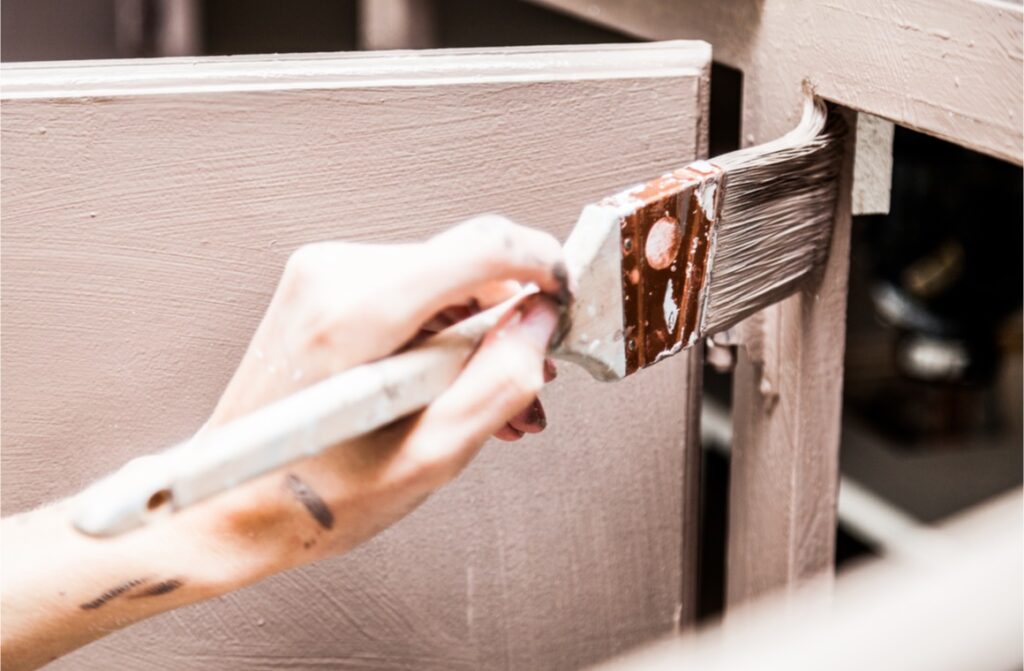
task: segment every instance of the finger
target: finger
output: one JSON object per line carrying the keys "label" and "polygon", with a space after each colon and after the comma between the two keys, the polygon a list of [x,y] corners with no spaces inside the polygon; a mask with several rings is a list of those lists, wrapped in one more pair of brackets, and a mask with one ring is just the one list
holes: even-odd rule
{"label": "finger", "polygon": [[522,284],[513,280],[505,280],[487,283],[477,288],[465,304],[448,306],[437,313],[421,327],[421,331],[436,333],[485,309],[498,304],[511,297],[522,289]]}
{"label": "finger", "polygon": [[567,302],[569,294],[568,279],[560,243],[550,234],[515,224],[502,216],[488,215],[473,219],[435,237],[424,245],[424,254],[417,254],[417,261],[406,275],[403,295],[410,304],[418,306],[417,318],[420,323],[448,305],[464,303],[483,286],[498,281],[516,280],[523,283],[532,282],[561,302]]}
{"label": "finger", "polygon": [[447,308],[436,314],[421,327],[419,331],[433,334],[441,331],[456,323],[458,320],[454,318]]}
{"label": "finger", "polygon": [[505,442],[514,442],[519,440],[523,437],[524,433],[512,427],[510,424],[506,423],[494,433],[494,437]]}
{"label": "finger", "polygon": [[482,284],[473,291],[473,299],[477,304],[478,308],[485,309],[498,304],[506,300],[522,290],[523,286],[520,282],[513,280],[498,280]]}
{"label": "finger", "polygon": [[560,312],[547,297],[537,296],[524,303],[522,312],[496,331],[489,334],[454,384],[443,394],[424,410],[408,442],[409,456],[414,463],[435,473],[439,484],[452,477],[468,462],[487,438],[505,427],[509,419],[530,404],[543,384],[543,361],[547,346],[558,322]]}
{"label": "finger", "polygon": [[520,432],[534,434],[543,431],[547,423],[546,416],[540,400],[535,398],[529,405],[511,418],[507,424],[512,428]]}
{"label": "finger", "polygon": [[[444,330],[455,324],[476,314],[482,310],[502,302],[509,298],[521,290],[522,285],[514,280],[493,282],[482,286],[466,304],[449,306],[436,314],[423,324],[401,350],[405,350],[420,345],[431,336]],[[549,381],[546,374],[545,381]]]}

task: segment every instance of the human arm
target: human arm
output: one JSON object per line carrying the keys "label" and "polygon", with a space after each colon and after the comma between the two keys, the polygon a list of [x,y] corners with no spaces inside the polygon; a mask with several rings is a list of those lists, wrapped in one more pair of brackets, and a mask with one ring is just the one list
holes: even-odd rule
{"label": "human arm", "polygon": [[[181,511],[157,524],[108,540],[82,536],[70,526],[71,500],[3,521],[3,662],[11,668],[28,668],[152,614],[222,594],[292,567],[348,550],[400,518],[460,471],[487,437],[496,431],[512,438],[539,427],[529,421],[531,403],[543,381],[543,355],[558,315],[549,299],[534,299],[485,340],[455,384],[422,413]],[[236,372],[203,430],[214,428],[329,375],[390,354],[405,345],[433,315],[455,306],[496,303],[514,290],[514,282],[534,282],[549,294],[565,294],[560,247],[552,237],[492,218],[458,227],[423,244],[386,246],[331,243],[308,246],[292,256],[264,318]]]}

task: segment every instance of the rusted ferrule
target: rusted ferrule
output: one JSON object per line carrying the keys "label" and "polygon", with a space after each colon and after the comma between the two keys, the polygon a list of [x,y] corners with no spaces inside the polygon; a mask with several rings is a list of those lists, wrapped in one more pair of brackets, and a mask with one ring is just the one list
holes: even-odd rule
{"label": "rusted ferrule", "polygon": [[709,267],[715,241],[715,223],[719,216],[726,175],[720,167],[705,161],[698,161],[654,180],[606,199],[601,204],[614,206],[621,212],[620,225],[623,314],[626,375],[636,371],[693,344],[699,337],[705,299]]}

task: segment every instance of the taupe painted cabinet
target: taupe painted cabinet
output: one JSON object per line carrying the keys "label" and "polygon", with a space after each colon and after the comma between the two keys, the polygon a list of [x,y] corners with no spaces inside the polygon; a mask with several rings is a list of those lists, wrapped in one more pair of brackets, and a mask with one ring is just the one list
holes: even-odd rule
{"label": "taupe painted cabinet", "polygon": [[[335,238],[384,241],[419,239],[478,213],[494,211],[565,237],[583,204],[705,154],[709,46],[701,41],[644,45],[49,64],[4,67],[2,96],[3,510],[11,514],[70,493],[130,458],[183,440],[203,422],[247,344],[289,252],[305,242]],[[614,388],[567,367],[545,397],[553,425],[542,437],[520,446],[490,445],[459,480],[402,522],[348,556],[282,575],[239,593],[142,623],[68,656],[54,667],[79,669],[464,668],[566,669],[596,662],[687,624],[693,617],[696,536],[698,360],[682,356]]]}

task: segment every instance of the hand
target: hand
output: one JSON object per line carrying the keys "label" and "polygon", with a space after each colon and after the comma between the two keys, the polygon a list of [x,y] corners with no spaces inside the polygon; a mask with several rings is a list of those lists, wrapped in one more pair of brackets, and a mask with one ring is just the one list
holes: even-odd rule
{"label": "hand", "polygon": [[[513,437],[538,429],[543,420],[529,420],[530,407],[544,380],[544,354],[559,317],[555,300],[541,295],[531,297],[482,343],[453,385],[423,411],[360,439],[343,444],[180,511],[157,523],[113,538],[90,538],[72,529],[70,500],[3,520],[3,665],[13,669],[32,668],[112,631],[160,612],[222,594],[287,568],[353,548],[410,511],[465,466],[490,434]],[[203,431],[220,425],[330,375],[392,353],[406,345],[436,315],[455,319],[473,306],[494,305],[518,289],[520,282],[534,282],[550,296],[568,296],[560,245],[550,236],[492,216],[465,223],[424,243],[386,246],[337,243],[312,244],[293,253],[266,313],[239,366]]]}
{"label": "hand", "polygon": [[[494,437],[507,442],[513,442],[521,439],[525,434],[539,433],[546,428],[546,414],[539,398],[535,398],[526,408],[515,415],[495,433]],[[471,300],[468,304],[450,307],[440,312],[424,326],[409,345],[415,345],[490,306],[491,302],[482,306],[478,300]],[[553,360],[547,357],[544,361],[544,382],[549,383],[557,377],[557,369]],[[519,292],[522,288],[522,284],[510,279],[505,286],[500,286],[501,294],[511,295]],[[496,300],[501,301],[501,295],[497,295]]]}
{"label": "hand", "polygon": [[[543,410],[534,398],[545,378],[544,351],[559,318],[555,304],[545,297],[530,300],[498,333],[487,338],[451,389],[418,415],[218,497],[207,504],[212,538],[220,539],[217,556],[245,557],[244,567],[233,561],[231,570],[249,580],[352,547],[400,518],[466,465],[489,434],[512,440],[544,427]],[[290,259],[274,297],[242,361],[207,425],[212,428],[337,372],[392,354],[422,333],[506,299],[528,280],[554,296],[567,293],[560,246],[553,237],[492,216],[473,220],[421,244],[398,245],[316,244],[300,249]]]}

